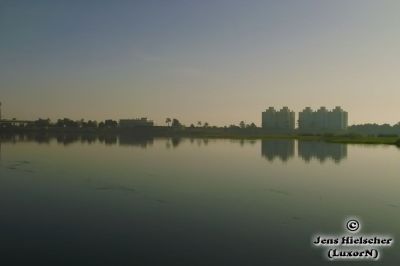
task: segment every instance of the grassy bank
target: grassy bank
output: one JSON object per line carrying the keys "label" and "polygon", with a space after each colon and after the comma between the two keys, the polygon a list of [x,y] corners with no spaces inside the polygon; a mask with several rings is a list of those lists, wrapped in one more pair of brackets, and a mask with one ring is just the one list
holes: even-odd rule
{"label": "grassy bank", "polygon": [[324,139],[325,141],[335,143],[347,143],[352,144],[350,143],[357,144],[380,144],[395,145],[400,146],[400,139],[397,137],[385,137],[365,136],[350,137],[342,136],[335,136],[331,137],[328,137]]}
{"label": "grassy bank", "polygon": [[281,134],[283,135],[246,135],[242,134],[238,135],[232,134],[205,134],[200,137],[215,138],[222,138],[245,139],[261,139],[265,140],[284,139],[292,139],[306,141],[323,141],[331,143],[354,144],[375,144],[392,145],[396,145],[400,147],[400,137],[389,137],[367,136],[360,136],[336,135],[332,136],[318,135],[301,135],[295,134],[287,135]]}

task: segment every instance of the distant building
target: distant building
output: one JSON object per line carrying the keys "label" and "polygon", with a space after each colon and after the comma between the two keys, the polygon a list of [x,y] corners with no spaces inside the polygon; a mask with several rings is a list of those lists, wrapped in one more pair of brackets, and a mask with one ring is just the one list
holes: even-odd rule
{"label": "distant building", "polygon": [[141,118],[139,119],[120,119],[119,122],[119,126],[122,128],[126,128],[143,127],[147,127],[154,126],[154,122],[145,118]]}
{"label": "distant building", "polygon": [[330,112],[329,125],[330,128],[343,130],[347,129],[348,125],[348,113],[342,109],[341,108],[340,106],[336,106],[335,109],[334,109]]}
{"label": "distant building", "polygon": [[262,128],[272,128],[276,127],[276,112],[274,108],[275,107],[270,107],[264,112],[262,112]]}
{"label": "distant building", "polygon": [[348,125],[348,113],[344,111],[341,107],[337,106],[332,111],[328,111],[325,107],[321,107],[317,111],[313,111],[310,107],[306,107],[303,111],[299,113],[299,121],[298,119],[299,126],[299,130],[305,132],[331,131],[335,131],[346,130]]}
{"label": "distant building", "polygon": [[272,107],[270,107],[264,112],[262,112],[262,128],[267,129],[279,131],[287,131],[294,130],[295,128],[295,113],[288,108],[289,107],[283,107],[281,110],[277,111]]}

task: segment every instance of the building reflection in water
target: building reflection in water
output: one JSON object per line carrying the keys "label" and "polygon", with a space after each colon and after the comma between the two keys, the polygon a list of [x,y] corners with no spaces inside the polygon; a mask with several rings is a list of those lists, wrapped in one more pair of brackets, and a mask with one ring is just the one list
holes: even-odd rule
{"label": "building reflection in water", "polygon": [[119,136],[119,145],[122,146],[133,146],[137,147],[146,148],[149,146],[153,145],[154,139],[153,137],[141,136],[135,136],[122,134],[122,135]]}
{"label": "building reflection in water", "polygon": [[262,140],[261,147],[261,152],[262,156],[266,158],[269,161],[274,161],[275,158],[279,159],[284,162],[288,161],[290,158],[294,157],[295,144],[295,140]]}
{"label": "building reflection in water", "polygon": [[327,159],[331,159],[335,162],[338,163],[347,157],[347,145],[345,144],[332,143],[312,141],[298,141],[298,154],[304,161],[309,162],[313,157],[322,162],[326,161]]}
{"label": "building reflection in water", "polygon": [[[297,141],[297,145],[298,157],[299,157],[306,162],[310,162],[313,158],[317,159],[321,163],[327,160],[331,160],[336,163],[340,163],[344,159],[347,157],[347,145],[345,144],[331,143],[315,141]],[[286,162],[287,161],[295,156],[295,140],[262,140],[261,147],[261,152],[263,157],[272,162],[276,159]]]}
{"label": "building reflection in water", "polygon": [[[153,145],[154,141],[154,137],[141,135],[123,134],[118,135],[114,134],[105,134],[103,135],[89,134],[9,134],[9,135],[3,134],[0,137],[0,161],[1,159],[1,144],[7,143],[28,142],[35,142],[41,144],[47,144],[55,140],[58,144],[69,145],[78,142],[91,144],[99,142],[108,145],[131,146],[145,148]],[[329,160],[339,163],[347,157],[347,144],[330,143],[319,141],[297,141],[297,153],[300,158],[306,162],[310,161],[314,158],[321,162]],[[271,162],[277,159],[286,162],[295,156],[295,140],[286,139],[276,140],[261,140],[261,155]],[[184,139],[177,137],[166,139],[167,148],[170,147],[176,148],[182,143]],[[202,144],[207,145],[209,139],[206,138],[202,139],[196,139],[198,145]],[[195,139],[190,139],[191,143],[195,143]],[[240,141],[241,145],[248,142]]]}

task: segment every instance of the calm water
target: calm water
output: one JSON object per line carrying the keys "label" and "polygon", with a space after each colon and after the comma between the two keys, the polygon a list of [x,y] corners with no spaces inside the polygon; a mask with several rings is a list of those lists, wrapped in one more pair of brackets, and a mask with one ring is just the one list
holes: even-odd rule
{"label": "calm water", "polygon": [[[61,137],[57,139],[35,139],[9,140],[1,142],[0,183],[0,215],[1,257],[2,265],[248,265],[348,265],[352,263],[327,262],[323,258],[323,250],[311,246],[311,237],[317,232],[342,233],[344,219],[351,215],[362,218],[363,233],[387,233],[400,242],[400,150],[395,147],[330,144],[318,142],[272,141],[244,141],[205,139],[193,139],[71,138]],[[399,248],[396,244],[383,250],[383,257],[378,265],[398,265],[400,258]],[[355,265],[368,264],[364,262]]]}

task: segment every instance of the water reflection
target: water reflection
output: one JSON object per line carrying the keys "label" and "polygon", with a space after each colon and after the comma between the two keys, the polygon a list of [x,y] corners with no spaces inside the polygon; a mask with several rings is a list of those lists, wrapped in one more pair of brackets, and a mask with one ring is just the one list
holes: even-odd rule
{"label": "water reflection", "polygon": [[178,147],[182,140],[182,138],[178,137],[174,137],[170,139],[171,141],[172,147],[174,148]]}
{"label": "water reflection", "polygon": [[117,136],[115,135],[100,135],[99,138],[100,143],[103,143],[107,145],[113,145],[117,144]]}
{"label": "water reflection", "polygon": [[313,157],[322,162],[326,161],[327,159],[331,159],[335,162],[338,163],[347,157],[347,145],[343,144],[331,143],[312,141],[298,141],[298,154],[304,161],[309,162]]}
{"label": "water reflection", "polygon": [[245,145],[250,144],[250,145],[254,145],[257,141],[258,140],[249,140],[241,139],[239,142],[242,147]]}
{"label": "water reflection", "polygon": [[[30,142],[34,142],[40,144],[48,144],[54,141],[59,144],[66,146],[79,142],[83,144],[94,144],[98,142],[107,145],[115,145],[119,144],[121,146],[136,146],[145,148],[149,145],[153,144],[154,137],[139,136],[133,135],[127,135],[123,134],[119,135],[111,134],[84,134],[66,133],[50,134],[45,133],[41,134],[4,134],[0,135],[0,142],[7,143]],[[177,140],[173,140],[174,146],[177,146],[180,142]]]}
{"label": "water reflection", "polygon": [[153,137],[141,136],[124,135],[120,135],[119,138],[119,145],[122,146],[130,146],[137,147],[146,148],[149,146],[153,145],[154,139]]}
{"label": "water reflection", "polygon": [[274,161],[276,157],[278,159],[279,159],[284,162],[288,161],[290,158],[294,157],[295,145],[295,141],[293,140],[262,140],[261,147],[261,152],[262,156],[266,158],[269,161]]}
{"label": "water reflection", "polygon": [[60,135],[56,136],[57,143],[63,144],[63,145],[67,146],[75,142],[79,141],[80,137],[77,135],[71,135],[67,134],[69,135]]}
{"label": "water reflection", "polygon": [[[47,144],[54,142],[66,146],[76,143],[89,144],[101,143],[107,145],[131,146],[135,147],[146,148],[153,145],[155,137],[150,136],[123,134],[118,135],[112,134],[81,134],[65,133],[53,134],[43,133],[41,134],[20,134],[0,135],[0,153],[1,151],[1,143],[33,142],[41,144]],[[313,158],[322,163],[329,160],[339,163],[347,157],[347,144],[328,143],[317,141],[297,141],[297,156],[306,162],[310,162]],[[277,159],[283,162],[286,162],[295,157],[295,140],[285,139],[280,140],[261,140],[261,156],[271,162]],[[198,146],[207,146],[209,142],[214,140],[206,138],[192,138],[186,139],[180,137],[164,138],[166,148],[176,148],[182,144],[185,140],[189,140],[191,144],[195,144]],[[260,142],[259,140],[230,140],[230,142],[244,146],[248,144],[252,146]]]}
{"label": "water reflection", "polygon": [[0,137],[0,141],[4,143],[8,143],[27,142],[35,142],[41,144],[45,144],[49,143],[53,137],[55,136],[51,137],[47,134],[1,134]]}
{"label": "water reflection", "polygon": [[[400,152],[393,147],[369,148],[351,145],[348,149],[352,156],[338,166],[332,160],[343,162],[347,154],[347,145],[318,142],[298,142],[291,140],[253,140],[198,138],[156,138],[129,134],[116,136],[87,134],[83,135],[37,135],[5,136],[0,146],[3,152],[3,164],[0,168],[0,197],[2,216],[0,223],[4,254],[10,259],[21,258],[23,262],[14,265],[38,265],[37,261],[43,261],[43,256],[54,265],[79,265],[89,255],[85,265],[221,265],[333,265],[323,260],[321,250],[313,250],[308,243],[315,232],[341,233],[343,220],[349,215],[358,215],[368,222],[368,231],[389,233],[397,238],[400,204],[398,170]],[[383,265],[397,265],[400,258],[398,249],[385,249]],[[78,258],[61,264],[58,258]],[[182,264],[174,260],[183,254]],[[170,142],[170,150],[166,150],[165,144]],[[299,254],[300,258],[286,254]],[[329,163],[319,164],[328,159]]]}
{"label": "water reflection", "polygon": [[81,143],[86,143],[91,144],[96,142],[97,140],[97,136],[95,135],[82,135],[80,139]]}
{"label": "water reflection", "polygon": [[[347,145],[345,144],[329,143],[317,141],[297,141],[298,156],[306,162],[310,162],[314,158],[322,163],[330,159],[336,163],[340,163],[344,159],[347,157]],[[295,140],[262,140],[261,145],[261,155],[271,162],[277,159],[286,162],[295,156]]]}

